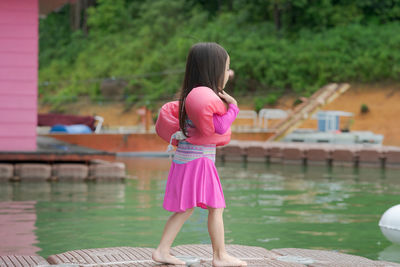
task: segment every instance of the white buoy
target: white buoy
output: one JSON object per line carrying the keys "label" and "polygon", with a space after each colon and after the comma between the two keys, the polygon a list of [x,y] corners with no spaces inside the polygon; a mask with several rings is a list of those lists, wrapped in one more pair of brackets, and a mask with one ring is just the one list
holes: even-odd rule
{"label": "white buoy", "polygon": [[395,205],[387,210],[382,216],[379,222],[379,225],[384,236],[389,240],[394,243],[396,243],[400,244],[400,205]]}

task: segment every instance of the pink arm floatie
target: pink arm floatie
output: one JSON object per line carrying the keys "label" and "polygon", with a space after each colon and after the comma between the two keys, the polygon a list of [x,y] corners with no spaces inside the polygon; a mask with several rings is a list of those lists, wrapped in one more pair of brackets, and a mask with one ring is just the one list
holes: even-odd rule
{"label": "pink arm floatie", "polygon": [[[179,101],[172,101],[174,102],[169,102],[165,104],[161,107],[155,128],[158,135],[164,140],[169,143],[171,137],[175,132],[180,130],[179,123]],[[172,144],[177,146],[177,140],[173,140]]]}
{"label": "pink arm floatie", "polygon": [[[187,142],[198,145],[215,144],[218,146],[225,145],[230,141],[231,132],[229,128],[224,134],[216,134],[213,119],[214,114],[222,115],[226,113],[226,107],[222,101],[210,88],[204,87],[196,87],[190,92],[185,101],[185,107],[188,117],[193,123],[195,128],[187,127],[189,137],[186,140]],[[172,135],[176,132],[180,130],[179,123],[179,104],[178,100],[173,102],[169,102],[162,106],[156,124],[156,132],[162,139],[169,143]],[[177,145],[177,141],[173,140],[172,144]]]}
{"label": "pink arm floatie", "polygon": [[215,131],[213,120],[213,114],[223,115],[227,111],[225,106],[223,102],[216,94],[213,90],[207,87],[196,87],[191,91],[187,97],[185,102],[185,106],[187,114],[190,119],[194,124],[196,128],[202,135],[207,136],[213,135]]}

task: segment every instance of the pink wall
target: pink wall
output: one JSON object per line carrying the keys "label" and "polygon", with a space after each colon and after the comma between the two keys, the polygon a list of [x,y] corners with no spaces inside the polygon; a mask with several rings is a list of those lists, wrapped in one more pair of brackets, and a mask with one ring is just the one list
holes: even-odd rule
{"label": "pink wall", "polygon": [[36,150],[37,99],[38,69],[38,0],[0,0],[0,151]]}

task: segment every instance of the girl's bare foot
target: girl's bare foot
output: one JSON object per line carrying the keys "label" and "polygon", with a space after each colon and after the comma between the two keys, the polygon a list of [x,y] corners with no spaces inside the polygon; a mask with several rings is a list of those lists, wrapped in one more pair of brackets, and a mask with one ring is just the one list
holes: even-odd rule
{"label": "girl's bare foot", "polygon": [[163,253],[157,249],[152,253],[152,259],[157,262],[169,264],[178,265],[186,265],[186,263],[185,262],[180,260],[173,256],[168,253]]}
{"label": "girl's bare foot", "polygon": [[213,266],[217,267],[228,266],[232,267],[235,266],[247,266],[247,263],[225,253],[219,256],[214,255],[213,261],[212,262]]}

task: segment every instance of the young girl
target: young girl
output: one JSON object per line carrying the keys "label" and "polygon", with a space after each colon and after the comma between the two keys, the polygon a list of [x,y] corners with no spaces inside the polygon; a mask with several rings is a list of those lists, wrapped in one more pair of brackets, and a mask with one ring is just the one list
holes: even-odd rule
{"label": "young girl", "polygon": [[[184,223],[191,215],[195,206],[208,209],[208,229],[212,244],[213,252],[213,266],[247,266],[245,262],[227,254],[224,241],[223,211],[225,207],[225,201],[215,164],[215,146],[229,142],[230,136],[230,126],[236,117],[239,110],[235,99],[223,91],[229,77],[232,72],[229,68],[230,60],[229,56],[223,47],[215,43],[198,43],[192,47],[187,58],[186,69],[179,104],[179,124],[180,134],[173,135],[176,139],[180,139],[174,157],[168,177],[163,205],[164,209],[175,213],[167,221],[160,243],[152,256],[155,261],[164,263],[180,265],[186,264],[170,254],[170,248],[176,236]],[[202,115],[213,109],[221,111],[221,104],[224,114],[210,113],[211,116]],[[210,133],[205,133],[207,129],[200,129],[202,123],[214,131]]]}

